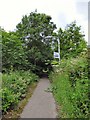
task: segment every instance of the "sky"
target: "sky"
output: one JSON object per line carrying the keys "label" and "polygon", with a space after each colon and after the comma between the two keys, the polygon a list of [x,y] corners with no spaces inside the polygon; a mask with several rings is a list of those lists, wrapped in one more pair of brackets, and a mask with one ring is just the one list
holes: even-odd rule
{"label": "sky", "polygon": [[35,11],[36,8],[38,13],[44,13],[51,16],[52,17],[52,21],[56,24],[57,28],[57,30],[61,27],[63,29],[65,28],[67,24],[69,24],[74,21],[76,20],[78,26],[81,26],[82,33],[83,31],[85,35],[85,40],[88,41],[88,1],[90,0],[0,0],[0,26],[6,30],[7,31],[11,31],[15,30],[16,26],[21,20],[23,15],[27,15],[31,12]]}

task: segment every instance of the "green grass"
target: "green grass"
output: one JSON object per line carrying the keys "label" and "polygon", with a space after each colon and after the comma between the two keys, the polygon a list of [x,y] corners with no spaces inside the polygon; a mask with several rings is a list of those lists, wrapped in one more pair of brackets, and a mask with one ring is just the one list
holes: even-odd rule
{"label": "green grass", "polygon": [[[72,93],[71,89],[72,89],[69,83],[67,73],[62,73],[61,75],[57,75],[59,74],[55,75],[55,79],[54,77],[53,80],[52,87],[54,96],[56,100],[59,105],[63,105],[61,106],[62,110],[63,111],[59,111],[60,113],[59,112],[59,117],[62,117],[60,116],[64,117],[69,118],[67,117],[73,116],[73,110],[74,112],[73,108],[74,110],[72,103],[70,103],[69,99],[69,95],[70,97]],[[67,114],[67,111],[69,111],[69,114]]]}
{"label": "green grass", "polygon": [[56,101],[58,102],[56,103],[60,106],[59,115],[57,116],[64,118],[87,118],[89,115],[89,101],[90,103],[88,96],[88,77],[87,62],[86,55],[84,56],[80,56],[76,58],[72,58],[68,59],[69,60],[64,59],[61,61],[60,66],[58,66],[54,68],[54,72],[51,73],[49,77],[50,77],[52,88],[53,93]]}

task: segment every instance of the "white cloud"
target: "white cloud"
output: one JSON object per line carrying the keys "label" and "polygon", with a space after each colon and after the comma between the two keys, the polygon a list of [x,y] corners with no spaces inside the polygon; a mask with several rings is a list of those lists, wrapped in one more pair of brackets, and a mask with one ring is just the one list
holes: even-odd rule
{"label": "white cloud", "polygon": [[[82,0],[84,1],[80,0],[32,0],[34,1],[30,0],[0,0],[0,26],[4,27],[4,29],[8,31],[10,30],[14,30],[16,25],[20,22],[23,15],[28,14],[36,9],[41,13],[45,13],[51,16],[52,17],[52,21],[57,24],[58,29],[60,27],[64,28],[66,25],[67,24],[71,23],[72,21],[76,20],[79,25],[81,25],[86,35],[87,36],[87,21],[84,16],[86,15],[80,13],[78,9],[77,10],[76,2],[85,2],[89,0]],[[86,36],[86,40],[87,38]]]}

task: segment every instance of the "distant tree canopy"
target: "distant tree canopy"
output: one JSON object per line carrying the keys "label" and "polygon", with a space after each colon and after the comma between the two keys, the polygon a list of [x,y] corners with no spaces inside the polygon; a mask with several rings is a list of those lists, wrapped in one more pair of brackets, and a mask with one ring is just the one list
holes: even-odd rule
{"label": "distant tree canopy", "polygon": [[76,25],[76,22],[75,21],[70,24],[68,25],[67,26],[65,30],[63,30],[60,28],[58,32],[58,37],[60,41],[60,48],[61,58],[66,57],[66,58],[69,57],[75,57],[76,56],[83,51],[84,48],[86,48],[86,42],[84,38],[85,34],[84,36],[81,32],[81,27]]}
{"label": "distant tree canopy", "polygon": [[3,56],[2,54],[3,71],[6,71],[11,69],[15,70],[16,69],[30,70],[39,75],[43,74],[44,71],[48,71],[52,70],[52,67],[51,62],[53,59],[53,52],[56,51],[57,51],[57,40],[59,37],[60,43],[60,50],[61,58],[74,57],[78,55],[78,54],[84,50],[82,49],[86,47],[86,43],[83,36],[81,32],[80,33],[81,28],[76,25],[76,22],[72,22],[71,24],[67,26],[65,30],[63,30],[60,28],[57,33],[54,30],[56,29],[56,25],[52,22],[51,21],[52,18],[49,15],[37,13],[36,11],[34,12],[32,12],[28,15],[23,16],[21,22],[15,27],[17,28],[15,32],[6,32],[6,31],[2,29],[0,30],[2,33],[2,48]]}

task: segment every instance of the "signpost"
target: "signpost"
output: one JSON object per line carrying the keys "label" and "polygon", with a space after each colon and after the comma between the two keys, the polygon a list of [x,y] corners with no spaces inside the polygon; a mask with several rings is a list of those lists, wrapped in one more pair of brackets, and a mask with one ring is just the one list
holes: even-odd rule
{"label": "signpost", "polygon": [[58,40],[58,52],[54,52],[54,58],[58,58],[59,60],[59,65],[60,63],[60,42],[58,38],[57,42]]}

